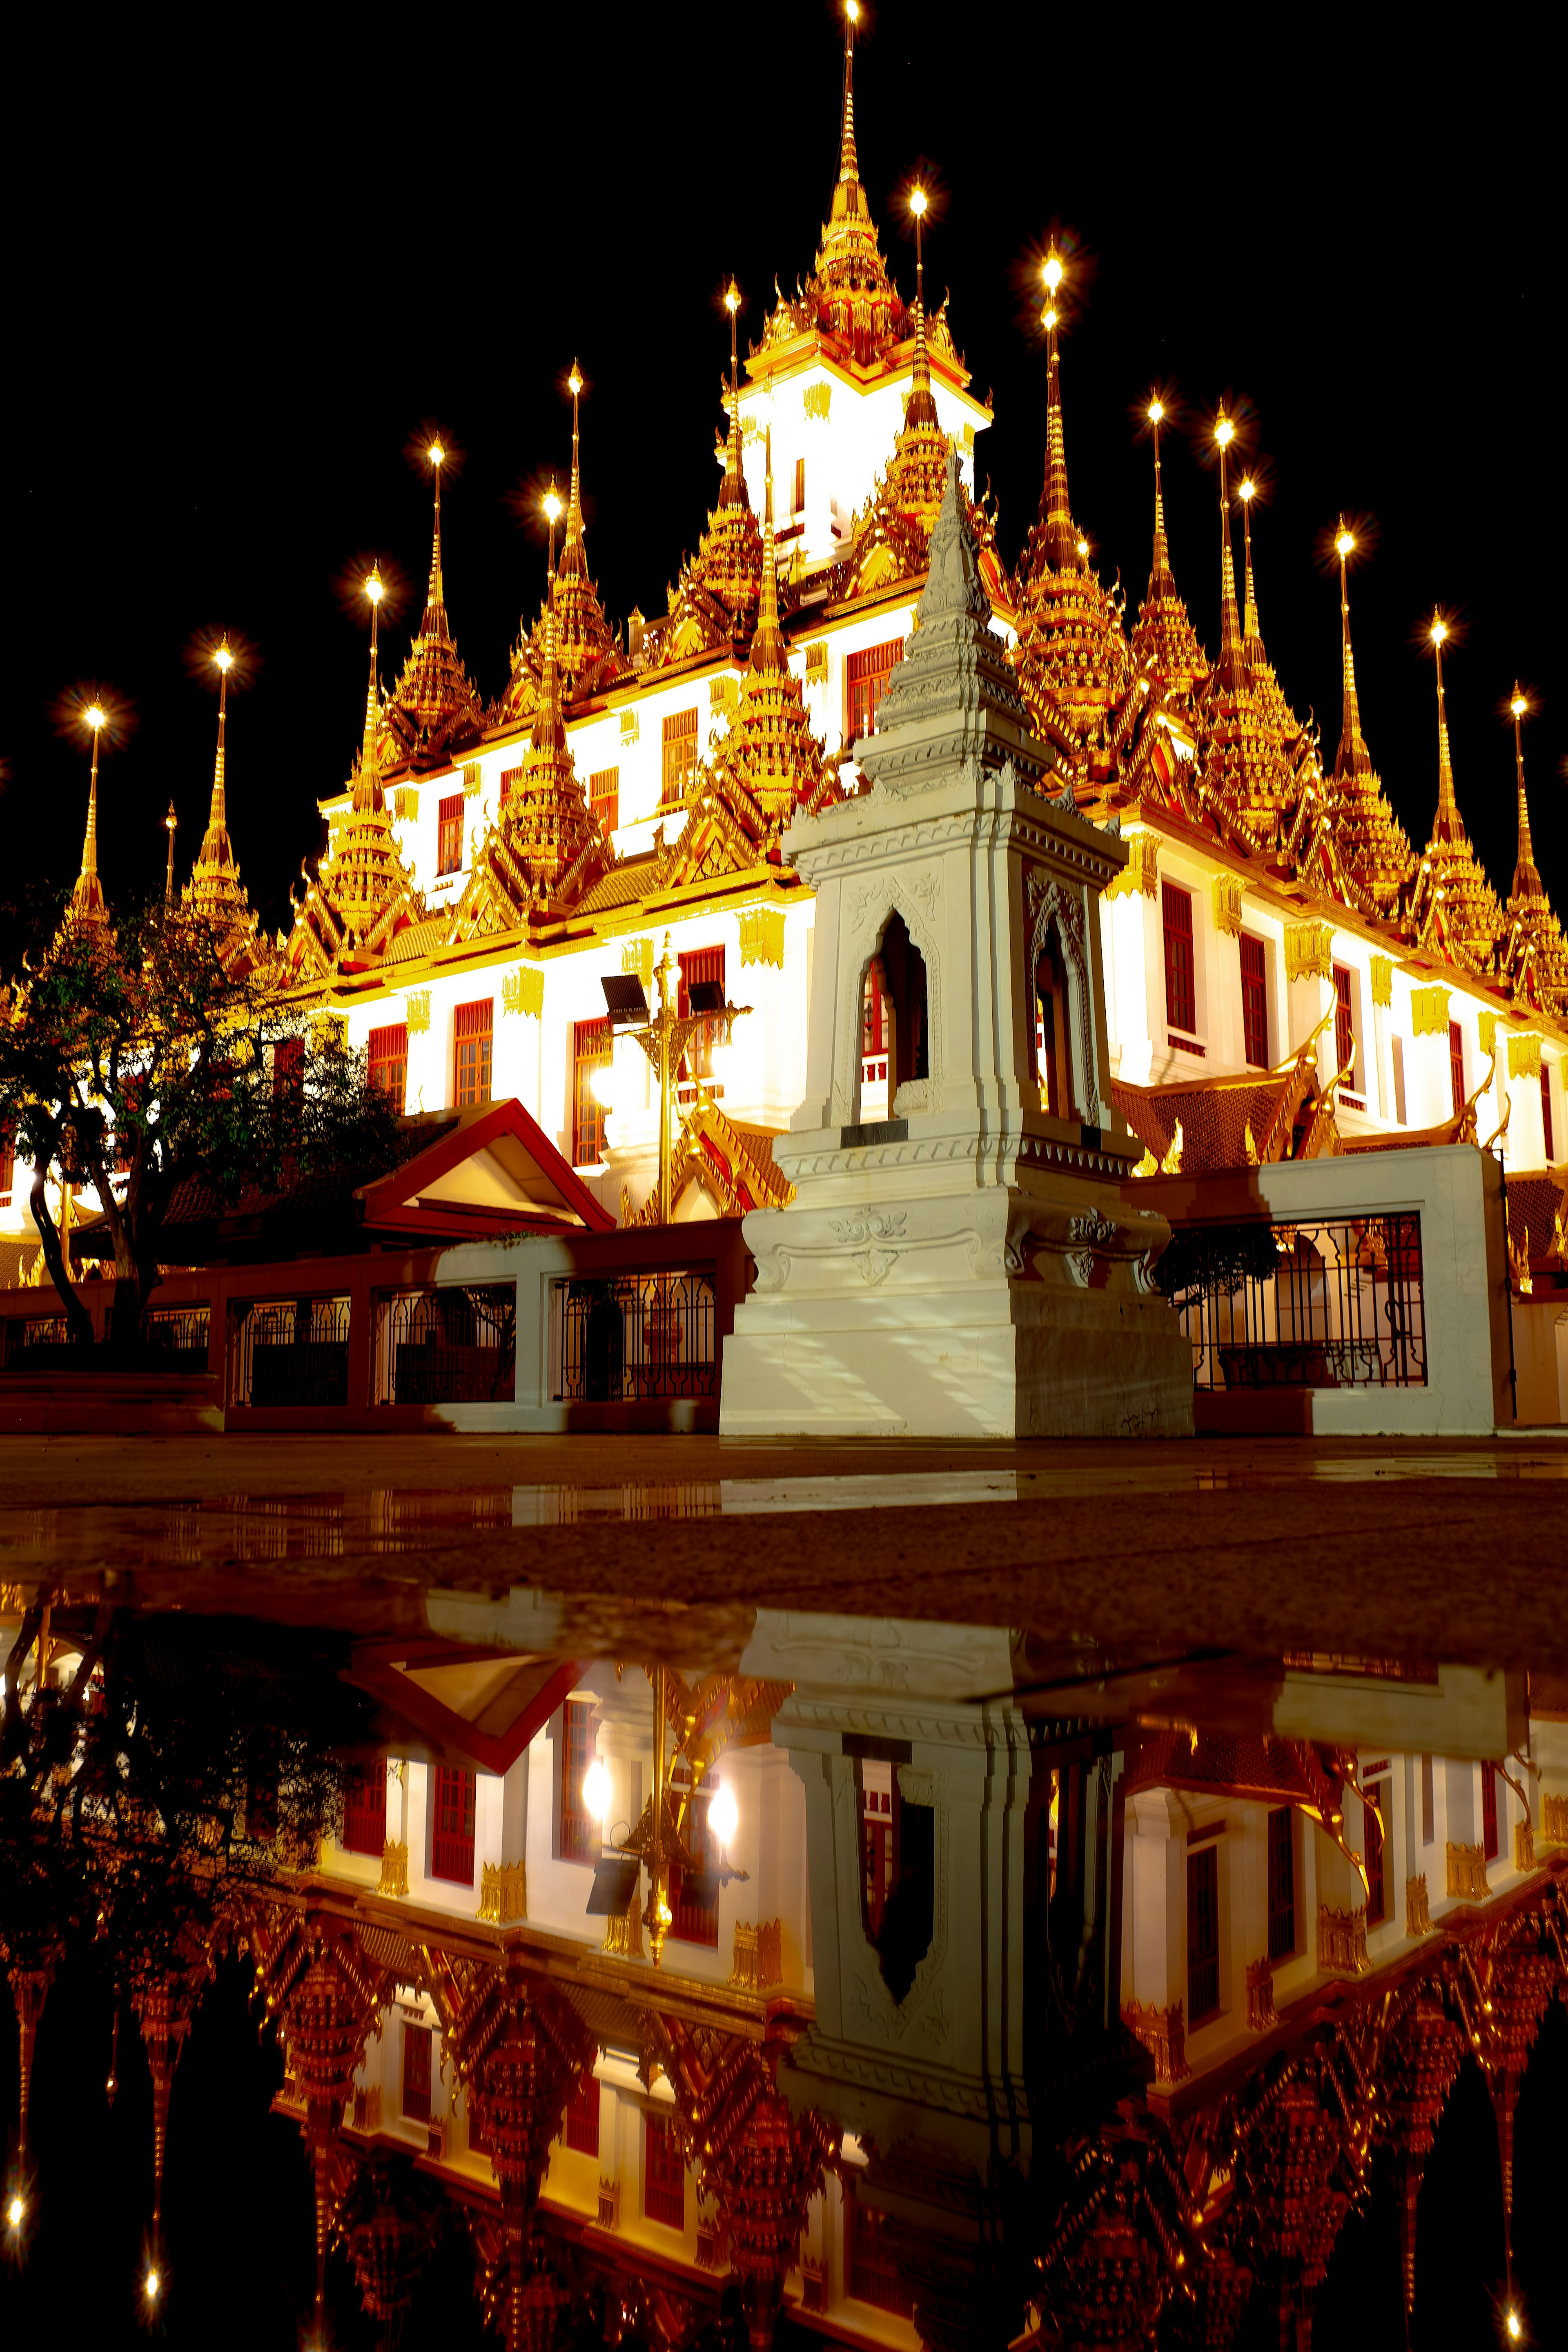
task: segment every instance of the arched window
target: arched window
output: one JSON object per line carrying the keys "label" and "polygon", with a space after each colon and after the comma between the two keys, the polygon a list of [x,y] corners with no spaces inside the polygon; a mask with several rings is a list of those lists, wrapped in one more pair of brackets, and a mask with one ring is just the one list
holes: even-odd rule
{"label": "arched window", "polygon": [[926,968],[923,957],[912,942],[901,914],[892,913],[885,929],[879,950],[886,1013],[889,1096],[894,1108],[898,1087],[908,1082],[925,1080],[929,1076],[929,1027]]}
{"label": "arched window", "polygon": [[1046,934],[1035,968],[1034,1074],[1039,1085],[1041,1109],[1047,1114],[1065,1119],[1075,1118],[1069,1003],[1066,965],[1057,925],[1053,921]]}

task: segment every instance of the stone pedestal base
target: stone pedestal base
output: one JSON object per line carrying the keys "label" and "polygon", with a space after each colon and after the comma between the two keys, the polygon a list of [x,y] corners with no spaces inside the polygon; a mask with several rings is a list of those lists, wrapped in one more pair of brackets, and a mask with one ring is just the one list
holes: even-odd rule
{"label": "stone pedestal base", "polygon": [[722,1434],[923,1435],[946,1437],[1183,1436],[1193,1434],[1193,1357],[1171,1307],[1152,1286],[1150,1268],[1169,1232],[1162,1219],[1143,1218],[1106,1188],[1065,1177],[1027,1191],[1013,1188],[876,1197],[748,1215],[743,1230],[757,1264],[756,1291],[740,1307],[725,1347],[721,1421]]}

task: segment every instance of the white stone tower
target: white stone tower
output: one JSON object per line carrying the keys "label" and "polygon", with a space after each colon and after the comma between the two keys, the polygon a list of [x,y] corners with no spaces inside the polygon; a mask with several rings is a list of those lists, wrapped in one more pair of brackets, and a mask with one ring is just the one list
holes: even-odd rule
{"label": "white stone tower", "polygon": [[1126,860],[1120,842],[1042,791],[1052,753],[1030,733],[981,581],[956,461],[950,453],[947,487],[913,634],[878,712],[878,732],[856,747],[872,792],[789,827],[784,849],[816,891],[805,1098],[773,1152],[798,1192],[791,1209],[753,1213],[744,1223],[758,1276],[725,1348],[721,1425],[724,1432],[1046,1436],[1192,1433],[1191,1351],[1150,1273],[1170,1231],[1126,1182],[1139,1150],[1110,1103],[1098,898]]}

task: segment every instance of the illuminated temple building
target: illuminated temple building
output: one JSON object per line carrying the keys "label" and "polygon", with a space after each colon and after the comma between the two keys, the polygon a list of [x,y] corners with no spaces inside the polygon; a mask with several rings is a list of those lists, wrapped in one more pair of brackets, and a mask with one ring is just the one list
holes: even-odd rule
{"label": "illuminated temple building", "polygon": [[[668,938],[682,1001],[700,981],[745,1002],[721,1079],[700,1034],[682,1069],[679,1108],[706,1124],[684,1138],[677,1220],[735,1213],[786,1197],[768,1149],[802,1101],[813,896],[780,849],[789,822],[866,788],[856,754],[911,630],[949,446],[956,450],[986,591],[1033,728],[1057,761],[1042,787],[1118,833],[1128,860],[1100,908],[1114,1101],[1154,1169],[1193,1176],[1417,1141],[1503,1141],[1509,1171],[1546,1177],[1527,1244],[1538,1276],[1563,1274],[1561,1169],[1568,1156],[1568,949],[1533,856],[1520,751],[1517,866],[1505,898],[1485,876],[1467,833],[1448,741],[1440,643],[1434,818],[1417,847],[1394,818],[1361,722],[1347,592],[1354,540],[1340,530],[1342,723],[1332,750],[1297,714],[1262,627],[1250,491],[1221,415],[1219,604],[1194,550],[1178,562],[1165,529],[1156,403],[1152,568],[1135,610],[1100,579],[1080,522],[1094,491],[1070,471],[1071,358],[1059,331],[1072,284],[1058,257],[1047,265],[1046,412],[1039,511],[1011,569],[976,487],[976,448],[993,414],[974,394],[948,317],[894,285],[856,159],[852,40],[845,55],[838,168],[810,274],[775,303],[749,352],[731,352],[716,492],[657,618],[612,628],[595,586],[582,498],[595,461],[573,364],[573,453],[559,562],[541,606],[522,613],[495,701],[459,656],[441,546],[439,458],[427,599],[410,651],[389,692],[374,658],[361,743],[349,781],[322,799],[328,845],[297,887],[291,927],[275,950],[301,1003],[331,1009],[410,1116],[516,1097],[611,1215],[625,1223],[647,1211],[657,1171],[658,1088],[641,1055],[613,1044],[602,982],[635,972],[646,989]],[[237,940],[256,938],[235,857],[220,746],[218,784],[192,892]],[[879,979],[868,972],[859,1118],[889,1111]],[[90,835],[81,889],[103,895]],[[14,1185],[11,1230],[26,1230],[24,1190]]]}

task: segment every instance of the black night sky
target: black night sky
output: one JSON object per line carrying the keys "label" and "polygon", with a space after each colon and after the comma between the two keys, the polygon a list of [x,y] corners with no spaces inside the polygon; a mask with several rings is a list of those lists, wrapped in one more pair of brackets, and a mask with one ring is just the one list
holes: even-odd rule
{"label": "black night sky", "polygon": [[[388,682],[405,653],[428,558],[428,489],[404,450],[426,419],[467,454],[446,500],[447,603],[460,649],[487,699],[500,691],[521,611],[541,594],[544,551],[508,502],[520,485],[569,466],[568,363],[581,357],[590,552],[609,614],[656,613],[715,490],[724,274],[738,274],[754,336],[773,289],[808,269],[835,169],[840,70],[833,10],[806,4],[704,16],[364,19],[337,34],[256,18],[191,45],[144,26],[95,52],[80,104],[69,58],[29,86],[30,125],[11,146],[4,412],[13,495],[0,697],[7,899],[38,874],[66,885],[79,859],[87,753],[56,733],[50,708],[74,680],[100,682],[135,707],[138,729],[104,769],[101,865],[111,903],[157,887],[172,794],[187,871],[210,792],[216,696],[185,665],[196,635],[226,625],[258,646],[261,666],[230,716],[230,819],[246,882],[273,924],[318,831],[312,800],[344,779],[363,707],[364,632],[340,583],[373,551],[407,583],[382,643]],[[1337,593],[1320,555],[1340,509],[1375,520],[1378,545],[1352,579],[1352,625],[1367,737],[1398,813],[1423,843],[1436,792],[1431,663],[1415,640],[1436,600],[1465,625],[1447,672],[1459,801],[1492,877],[1506,894],[1514,854],[1511,741],[1499,710],[1517,672],[1542,698],[1526,741],[1539,857],[1555,899],[1568,908],[1567,702],[1555,689],[1565,490],[1552,446],[1559,395],[1544,78],[1474,19],[1461,47],[1403,18],[1387,35],[1357,12],[1232,20],[1026,11],[930,12],[884,0],[860,41],[857,81],[860,165],[900,284],[913,286],[893,198],[917,163],[934,170],[947,202],[927,251],[979,393],[994,385],[997,422],[980,445],[1012,562],[1039,496],[1046,374],[1019,287],[1052,223],[1081,249],[1062,362],[1075,515],[1136,609],[1150,563],[1151,465],[1136,420],[1154,383],[1177,389],[1191,433],[1167,441],[1166,499],[1176,575],[1210,649],[1217,638],[1215,478],[1194,447],[1219,395],[1240,404],[1268,489],[1254,531],[1264,637],[1294,706],[1317,714],[1330,758],[1340,729]]]}

